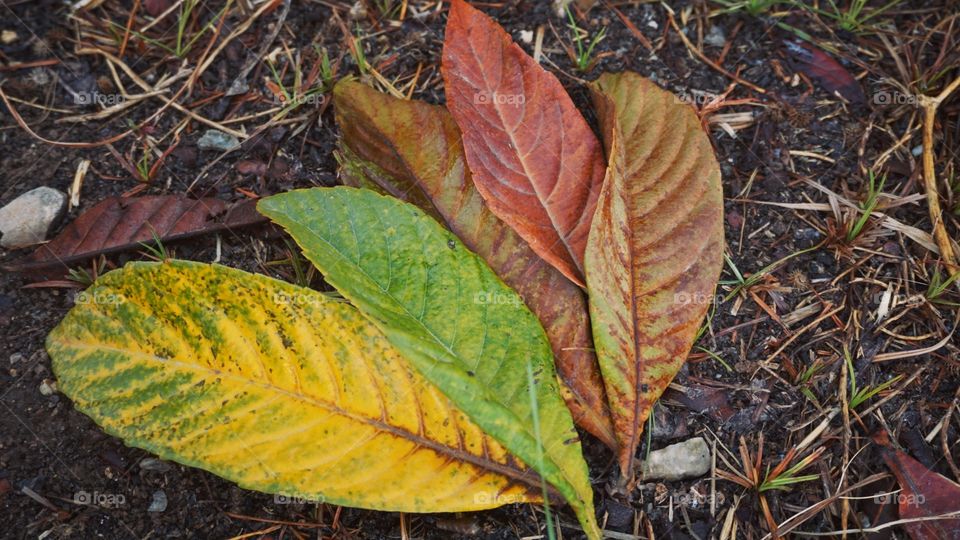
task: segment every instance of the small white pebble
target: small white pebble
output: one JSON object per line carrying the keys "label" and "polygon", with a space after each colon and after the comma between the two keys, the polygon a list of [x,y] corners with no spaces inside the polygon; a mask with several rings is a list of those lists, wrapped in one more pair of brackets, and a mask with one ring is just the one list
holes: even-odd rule
{"label": "small white pebble", "polygon": [[41,383],[39,389],[40,393],[45,396],[49,396],[55,394],[57,391],[57,387],[56,382],[49,379],[44,379]]}

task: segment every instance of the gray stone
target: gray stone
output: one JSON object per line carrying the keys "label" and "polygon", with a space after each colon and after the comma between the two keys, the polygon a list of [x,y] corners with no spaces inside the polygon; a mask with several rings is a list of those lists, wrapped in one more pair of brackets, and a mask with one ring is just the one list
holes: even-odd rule
{"label": "gray stone", "polygon": [[39,187],[21,195],[0,209],[0,246],[10,249],[24,247],[40,243],[44,241],[51,225],[63,214],[67,203],[67,195],[57,190],[47,187]]}
{"label": "gray stone", "polygon": [[704,38],[704,42],[709,45],[720,48],[724,47],[726,43],[726,39],[723,28],[715,25],[710,27],[708,34]]}
{"label": "gray stone", "polygon": [[669,481],[699,477],[709,472],[711,468],[711,451],[709,446],[703,438],[697,437],[650,453],[648,460],[642,464],[643,476],[645,480],[658,479]]}
{"label": "gray stone", "polygon": [[167,494],[162,490],[158,490],[153,493],[151,502],[148,508],[148,512],[153,512],[158,513],[163,512],[166,510],[168,503]]}
{"label": "gray stone", "polygon": [[206,131],[198,141],[197,146],[202,150],[212,150],[227,151],[232,149],[239,145],[239,141],[235,136],[216,130],[211,129]]}

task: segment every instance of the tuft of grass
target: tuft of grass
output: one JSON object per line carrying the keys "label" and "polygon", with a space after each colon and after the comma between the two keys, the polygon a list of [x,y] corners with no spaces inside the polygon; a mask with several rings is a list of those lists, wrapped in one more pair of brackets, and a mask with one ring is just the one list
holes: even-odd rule
{"label": "tuft of grass", "polygon": [[[230,2],[225,5],[206,23],[195,33],[191,36],[188,31],[194,11],[200,4],[200,0],[184,0],[180,5],[180,9],[177,20],[175,40],[171,46],[158,39],[152,38],[133,29],[129,29],[130,33],[150,45],[157,47],[178,58],[183,59],[192,49],[198,40],[208,32],[220,18],[226,15]],[[118,42],[122,41],[124,35],[128,30],[125,26],[112,21],[107,21],[116,33],[114,37]]]}
{"label": "tuft of grass", "polygon": [[320,66],[319,70],[322,83],[323,91],[328,91],[332,89],[335,83],[335,75],[332,68],[328,52],[326,48],[321,48],[315,45],[314,48],[320,60]]}
{"label": "tuft of grass", "polygon": [[150,182],[151,178],[152,168],[151,157],[149,148],[145,148],[142,155],[135,165],[139,178],[144,183]]}
{"label": "tuft of grass", "polygon": [[824,451],[824,446],[817,450],[793,465],[786,468],[787,464],[793,459],[796,450],[792,448],[781,462],[777,466],[773,471],[767,470],[764,479],[757,489],[760,493],[773,490],[789,490],[789,487],[795,484],[816,480],[820,476],[815,474],[807,475],[798,474],[813,463],[820,455]]}
{"label": "tuft of grass", "polygon": [[777,523],[773,516],[765,492],[777,490],[788,491],[793,485],[818,479],[819,475],[799,475],[802,471],[818,459],[826,448],[822,446],[791,466],[799,451],[797,447],[792,447],[774,468],[767,467],[765,473],[761,474],[763,458],[763,434],[761,430],[758,439],[756,455],[751,455],[744,436],[740,436],[740,447],[741,471],[732,472],[718,468],[716,473],[719,478],[732,482],[754,492],[757,496],[761,511],[771,531],[776,531]]}
{"label": "tuft of grass", "polygon": [[99,277],[107,267],[107,261],[105,256],[101,255],[100,257],[92,260],[90,270],[82,267],[73,268],[69,269],[66,278],[69,281],[75,282],[81,285],[85,288],[91,286]]}
{"label": "tuft of grass", "polygon": [[606,27],[604,27],[590,39],[589,34],[585,29],[581,29],[577,24],[570,8],[568,6],[566,13],[568,20],[568,27],[572,33],[572,40],[575,47],[575,51],[572,55],[572,60],[579,71],[584,72],[588,71],[593,68],[596,63],[597,59],[593,57],[593,53],[596,47],[606,36]]}
{"label": "tuft of grass", "polygon": [[856,380],[856,376],[850,351],[845,344],[844,349],[844,356],[849,382],[849,389],[848,408],[854,410],[864,403],[883,391],[890,387],[902,378],[901,374],[877,386],[866,386],[859,389]]}
{"label": "tuft of grass", "polygon": [[398,15],[403,3],[398,2],[395,0],[374,0],[374,4],[381,17],[385,19],[394,19]]}
{"label": "tuft of grass", "polygon": [[865,226],[868,222],[872,213],[876,208],[879,202],[878,196],[882,192],[886,179],[886,174],[881,175],[878,182],[876,176],[872,170],[868,172],[867,192],[865,200],[859,204],[860,216],[848,229],[846,235],[846,241],[851,244],[862,232]]}
{"label": "tuft of grass", "polygon": [[312,279],[312,274],[313,266],[306,263],[305,259],[301,256],[299,251],[290,239],[285,238],[284,242],[287,247],[290,263],[294,272],[294,283],[300,287],[308,288]]}
{"label": "tuft of grass", "polygon": [[732,291],[724,297],[723,302],[727,302],[741,292],[757,284],[765,276],[778,268],[787,261],[800,255],[814,251],[821,247],[822,243],[795,252],[769,264],[761,269],[757,272],[745,277],[732,260],[725,252],[724,259],[734,276],[735,280],[720,280],[719,285],[733,285]]}
{"label": "tuft of grass", "polygon": [[819,406],[819,402],[809,385],[813,378],[826,367],[828,363],[824,361],[820,358],[816,358],[804,371],[800,372],[795,383],[799,387],[799,391],[813,403]]}
{"label": "tuft of grass", "polygon": [[826,0],[830,8],[826,10],[797,1],[790,2],[798,7],[809,10],[835,21],[838,27],[845,31],[861,34],[874,31],[874,27],[869,22],[902,2],[902,0],[892,0],[878,8],[868,10],[868,0],[851,0],[846,9],[841,9],[834,0]]}
{"label": "tuft of grass", "polygon": [[153,227],[148,224],[151,230],[151,234],[153,238],[153,244],[142,242],[139,243],[145,251],[148,257],[158,262],[163,262],[168,260],[171,258],[166,248],[163,243],[161,238]]}
{"label": "tuft of grass", "polygon": [[782,1],[780,0],[714,0],[714,2],[725,7],[720,13],[730,13],[742,11],[752,16],[758,16],[764,14]]}
{"label": "tuft of grass", "polygon": [[349,51],[355,62],[361,75],[365,76],[369,74],[370,67],[365,56],[362,43],[362,39],[360,36],[360,30],[358,27],[356,34],[350,44],[350,49]]}
{"label": "tuft of grass", "polygon": [[66,279],[77,283],[85,288],[91,286],[96,280],[95,276],[82,267],[78,267],[69,269]]}
{"label": "tuft of grass", "polygon": [[936,269],[932,277],[925,294],[926,299],[932,303],[955,307],[959,306],[956,303],[947,301],[941,298],[947,290],[960,276],[960,271],[950,275],[945,281],[939,269]]}

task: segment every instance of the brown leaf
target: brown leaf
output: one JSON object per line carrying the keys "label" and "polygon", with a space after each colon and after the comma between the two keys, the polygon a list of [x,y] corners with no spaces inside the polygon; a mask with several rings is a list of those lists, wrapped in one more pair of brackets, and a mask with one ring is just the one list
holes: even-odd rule
{"label": "brown leaf", "polygon": [[[341,173],[345,184],[376,189],[419,206],[458,235],[465,245],[484,259],[501,278],[514,289],[541,321],[550,340],[559,374],[572,393],[565,397],[576,423],[614,449],[616,444],[605,402],[605,397],[592,345],[585,298],[582,291],[534,253],[526,242],[491,212],[475,189],[465,164],[459,129],[443,107],[397,99],[355,82],[343,81],[334,88],[335,114],[342,133],[341,146],[343,155]],[[480,298],[476,301],[500,301],[496,298]]]}
{"label": "brown leaf", "polygon": [[441,70],[443,74],[448,108],[462,131],[466,157],[477,188],[493,212],[519,233],[539,255],[576,283],[583,285],[583,255],[605,168],[601,147],[597,139],[556,78],[542,68],[519,47],[497,23],[462,0],[453,0],[446,29]]}
{"label": "brown leaf", "polygon": [[228,209],[228,204],[216,198],[193,199],[180,195],[160,195],[134,198],[110,197],[86,211],[64,229],[56,238],[41,246],[29,256],[4,267],[7,271],[21,272],[60,267],[66,268],[92,257],[140,248],[140,243],[152,241],[154,233],[165,243],[219,231],[260,223],[266,219],[256,211],[255,201],[250,200],[239,203]]}
{"label": "brown leaf", "polygon": [[862,89],[856,79],[840,64],[832,57],[818,48],[810,44],[792,40],[784,40],[784,44],[787,58],[794,67],[814,79],[830,93],[837,93],[845,99],[851,102],[861,104],[865,102],[865,97]]}
{"label": "brown leaf", "polygon": [[[937,473],[930,470],[901,450],[895,448],[886,431],[881,431],[874,434],[873,439],[881,448],[881,455],[897,479],[901,489],[899,493],[888,495],[891,499],[895,498],[898,502],[899,518],[903,520],[916,520],[903,525],[913,540],[960,540],[960,485]],[[930,520],[929,518],[953,513],[952,518]]]}
{"label": "brown leaf", "polygon": [[146,12],[150,15],[155,17],[161,14],[171,6],[171,0],[144,0],[143,4]]}
{"label": "brown leaf", "polygon": [[643,427],[651,409],[685,361],[713,295],[721,269],[723,244],[722,193],[719,168],[709,140],[691,107],[638,74],[628,72],[602,75],[594,86],[594,100],[607,147],[610,164],[588,242],[585,263],[594,340],[621,451],[620,466],[625,480],[632,479],[635,454]]}

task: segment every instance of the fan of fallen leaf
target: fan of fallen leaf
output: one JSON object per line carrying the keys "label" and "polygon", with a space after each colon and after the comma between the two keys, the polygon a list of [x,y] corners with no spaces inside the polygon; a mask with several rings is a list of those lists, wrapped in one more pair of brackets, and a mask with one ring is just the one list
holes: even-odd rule
{"label": "fan of fallen leaf", "polygon": [[590,87],[602,137],[596,136],[555,77],[530,58],[493,20],[460,0],[452,2],[442,59],[447,107],[393,98],[358,82],[342,80],[332,92],[342,136],[338,153],[344,186],[293,191],[261,200],[257,209],[289,232],[309,259],[348,303],[308,289],[220,266],[180,261],[133,263],[99,278],[46,342],[62,391],[108,432],[160,456],[213,472],[250,489],[372,509],[417,512],[478,510],[518,502],[567,502],[589,538],[599,538],[587,468],[574,423],[615,451],[624,483],[632,481],[642,428],[650,410],[683,363],[697,335],[720,272],[723,243],[721,175],[710,144],[693,110],[666,90],[633,73],[604,74]]}

